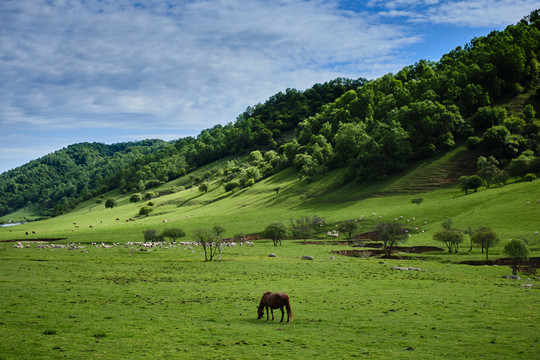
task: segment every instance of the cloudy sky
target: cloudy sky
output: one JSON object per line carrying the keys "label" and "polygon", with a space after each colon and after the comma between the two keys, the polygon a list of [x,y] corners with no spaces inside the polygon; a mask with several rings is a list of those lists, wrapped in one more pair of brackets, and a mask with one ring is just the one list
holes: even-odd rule
{"label": "cloudy sky", "polygon": [[491,30],[500,30],[540,7],[540,0],[397,0],[391,1],[289,0],[18,0],[0,0],[0,173],[74,143],[87,141],[113,143],[153,138],[169,140],[196,135],[203,129],[233,121],[248,106],[263,102],[272,95],[287,88],[303,89],[340,77],[373,79],[423,59],[438,60],[442,54],[466,43],[474,37],[487,35]]}

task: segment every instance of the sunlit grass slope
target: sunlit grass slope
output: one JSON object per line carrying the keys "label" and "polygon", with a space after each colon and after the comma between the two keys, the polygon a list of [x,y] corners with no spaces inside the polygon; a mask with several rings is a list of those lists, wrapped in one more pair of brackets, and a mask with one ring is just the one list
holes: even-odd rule
{"label": "sunlit grass slope", "polygon": [[[450,216],[454,222],[454,227],[462,229],[485,226],[493,228],[504,240],[522,236],[533,245],[538,243],[534,233],[540,229],[540,181],[511,183],[504,186],[497,186],[466,195],[455,186],[442,182],[443,186],[427,186],[427,191],[423,192],[414,185],[429,182],[463,163],[461,148],[452,153],[417,165],[403,175],[379,182],[342,184],[343,170],[331,171],[308,182],[299,178],[293,169],[287,169],[256,184],[252,187],[226,193],[220,180],[210,181],[208,193],[200,192],[196,186],[153,199],[153,212],[147,217],[138,216],[139,209],[149,202],[129,203],[130,193],[123,195],[114,192],[105,195],[100,204],[93,200],[84,203],[73,212],[51,219],[0,229],[0,239],[65,238],[74,242],[113,242],[142,240],[142,232],[147,229],[161,230],[168,227],[179,227],[185,230],[189,238],[192,231],[198,228],[209,228],[217,223],[226,229],[225,236],[231,237],[239,233],[249,234],[262,232],[265,226],[273,222],[289,223],[290,219],[296,219],[305,215],[326,217],[328,225],[346,219],[361,219],[361,232],[370,231],[378,222],[399,220],[420,231],[411,237],[409,244],[433,244],[432,233],[440,228],[440,222]],[[153,191],[169,190],[188,184],[190,178],[186,176]],[[105,208],[104,201],[108,196],[117,199],[118,205],[112,209]],[[413,197],[421,197],[425,200],[419,206],[410,202]],[[199,170],[201,175],[210,166]]]}

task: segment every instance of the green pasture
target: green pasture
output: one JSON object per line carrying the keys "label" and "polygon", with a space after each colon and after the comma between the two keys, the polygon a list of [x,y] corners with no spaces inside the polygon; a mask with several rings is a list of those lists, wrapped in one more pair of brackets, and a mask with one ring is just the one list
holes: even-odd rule
{"label": "green pasture", "polygon": [[[199,247],[156,248],[149,252],[123,246],[107,249],[90,245],[78,250],[4,247],[0,254],[1,262],[0,359],[78,359],[97,358],[110,359],[169,358],[232,359],[277,358],[300,359],[312,358],[441,359],[475,358],[534,359],[540,350],[538,279],[511,280],[501,278],[511,270],[505,267],[476,267],[443,263],[438,261],[361,259],[336,255],[332,261],[330,251],[347,248],[334,245],[305,245],[289,241],[277,248],[267,241],[257,241],[253,247],[241,246],[226,249],[221,262],[204,262]],[[288,292],[295,317],[292,323],[279,323],[280,311],[275,311],[276,321],[256,320],[256,307],[262,294],[267,290]],[[424,271],[391,270],[395,265],[419,267]],[[302,260],[301,255],[312,255],[316,260]],[[533,288],[523,288],[523,284],[532,284]],[[270,252],[277,254],[275,258],[267,257]]]}
{"label": "green pasture", "polygon": [[[362,232],[371,231],[378,222],[400,221],[412,230],[406,245],[439,245],[431,239],[443,220],[451,216],[457,229],[492,227],[503,241],[490,251],[490,259],[503,258],[502,248],[509,238],[526,238],[534,256],[540,256],[540,202],[540,181],[510,183],[466,195],[453,186],[422,192],[411,190],[421,180],[413,170],[405,176],[377,183],[339,185],[343,172],[337,169],[309,182],[299,179],[291,168],[235,193],[226,193],[218,179],[211,182],[208,193],[199,192],[196,186],[188,188],[189,178],[178,179],[155,191],[177,189],[170,194],[152,199],[154,211],[148,217],[138,217],[139,208],[149,202],[129,203],[130,194],[108,193],[100,201],[89,200],[70,213],[50,219],[0,228],[0,335],[0,359],[123,359],[152,358],[249,359],[364,358],[387,359],[458,359],[467,358],[534,359],[540,351],[538,274],[520,274],[521,281],[501,278],[512,273],[509,267],[458,265],[461,261],[485,259],[478,247],[468,252],[467,238],[459,254],[441,252],[405,255],[403,260],[347,257],[330,253],[351,247],[326,244],[326,231],[333,229],[337,220],[358,219]],[[254,246],[227,247],[220,262],[205,262],[201,247],[176,246],[142,251],[124,243],[143,241],[143,230],[181,227],[188,235],[181,241],[192,241],[193,230],[218,224],[226,228],[225,236],[260,233],[270,222],[288,222],[305,215],[326,217],[327,225],[314,238],[319,244],[304,245],[298,240],[285,240],[277,247],[267,240],[256,240]],[[295,314],[293,323],[279,323],[279,309],[273,322],[256,319],[256,307],[264,291],[287,291]],[[80,243],[78,250],[35,248],[41,242],[52,244]],[[418,166],[435,178],[442,164],[436,160]],[[5,221],[32,217],[31,208],[1,219]],[[418,267],[424,271],[391,270],[392,266]],[[104,203],[111,196],[119,203],[112,209],[105,208]],[[419,206],[410,202],[417,196],[425,199]],[[14,241],[21,241],[25,249],[13,248]],[[301,260],[302,255],[314,256],[315,261]],[[120,243],[112,248],[91,245]],[[277,257],[267,257],[272,251]]]}

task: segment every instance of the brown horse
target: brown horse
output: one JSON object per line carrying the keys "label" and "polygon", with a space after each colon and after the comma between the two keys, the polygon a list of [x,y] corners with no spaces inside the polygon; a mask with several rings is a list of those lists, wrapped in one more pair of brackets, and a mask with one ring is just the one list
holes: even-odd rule
{"label": "brown horse", "polygon": [[264,314],[264,308],[266,308],[267,321],[269,320],[269,316],[268,309],[270,309],[272,316],[272,320],[274,320],[273,309],[280,309],[282,314],[281,321],[279,322],[283,322],[284,314],[283,306],[287,309],[287,323],[294,315],[291,310],[289,299],[288,295],[282,292],[277,293],[273,293],[269,292],[264,293],[261,299],[260,303],[258,307],[258,319],[262,318]]}

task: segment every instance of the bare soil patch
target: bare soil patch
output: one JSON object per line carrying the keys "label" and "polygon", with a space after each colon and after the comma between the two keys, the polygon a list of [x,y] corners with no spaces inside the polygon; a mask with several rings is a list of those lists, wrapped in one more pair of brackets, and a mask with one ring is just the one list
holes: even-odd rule
{"label": "bare soil patch", "polygon": [[4,240],[0,241],[1,242],[5,243],[18,242],[52,242],[66,240],[69,238],[33,238],[31,239],[12,239]]}
{"label": "bare soil patch", "polygon": [[[494,260],[472,261],[465,261],[458,263],[461,264],[477,266],[488,265],[508,266],[512,266],[512,258],[500,258]],[[540,267],[540,257],[531,257],[527,263],[521,262],[519,268],[521,272],[528,273],[535,273]]]}
{"label": "bare soil patch", "polygon": [[[365,250],[346,250],[332,251],[331,253],[337,254],[354,257],[368,257],[375,256],[384,255],[384,249],[367,249]],[[393,253],[401,252],[404,253],[420,253],[440,251],[444,251],[444,249],[438,247],[430,246],[414,246],[410,247],[393,247]],[[368,247],[369,243],[364,247]],[[382,244],[375,244],[377,245],[381,245],[382,248]]]}

